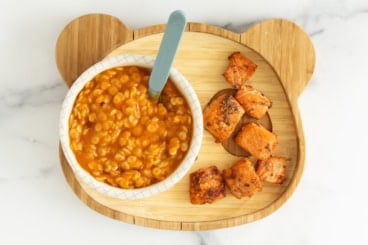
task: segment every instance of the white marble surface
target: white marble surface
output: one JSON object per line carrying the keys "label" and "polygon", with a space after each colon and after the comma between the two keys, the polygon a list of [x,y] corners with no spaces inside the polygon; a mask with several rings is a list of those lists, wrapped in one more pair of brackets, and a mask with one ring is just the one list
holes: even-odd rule
{"label": "white marble surface", "polygon": [[[367,118],[366,112],[368,84],[367,74],[368,38],[368,0],[288,1],[201,0],[171,1],[158,0],[132,1],[62,0],[48,1],[2,0],[0,6],[0,156],[0,244],[195,244],[367,244],[368,218],[367,183],[368,163],[366,153],[368,147]],[[80,15],[93,12],[102,12],[117,16],[133,29],[151,24],[164,23],[169,13],[175,9],[183,9],[187,14],[189,20],[224,26],[241,32],[250,23],[273,17],[287,18],[302,26],[312,37],[316,49],[317,63],[314,77],[299,100],[306,138],[307,156],[304,174],[295,193],[278,211],[263,219],[253,223],[230,228],[201,232],[186,232],[159,230],[131,225],[105,217],[86,207],[71,191],[64,178],[58,160],[57,150],[58,140],[57,131],[59,110],[66,88],[57,70],[54,59],[54,49],[57,36],[66,23]]]}

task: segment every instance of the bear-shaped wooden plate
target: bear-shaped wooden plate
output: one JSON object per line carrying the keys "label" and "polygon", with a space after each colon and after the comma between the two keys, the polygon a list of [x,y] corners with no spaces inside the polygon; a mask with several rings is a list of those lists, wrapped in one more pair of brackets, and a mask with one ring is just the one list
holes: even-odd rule
{"label": "bear-shaped wooden plate", "polygon": [[[206,230],[245,224],[267,216],[280,207],[290,196],[297,186],[303,171],[305,154],[304,135],[297,105],[298,97],[310,79],[314,70],[315,58],[314,48],[307,34],[293,22],[281,19],[272,19],[256,23],[243,33],[239,34],[214,26],[198,23],[188,23],[173,66],[180,71],[191,83],[199,97],[202,107],[207,103],[216,92],[230,87],[222,75],[227,67],[229,55],[237,50],[259,66],[249,83],[264,93],[274,103],[268,113],[272,126],[272,130],[278,137],[279,143],[275,154],[288,158],[287,177],[283,184],[263,184],[263,190],[250,198],[236,199],[227,190],[227,197],[212,204],[200,205],[191,204],[189,198],[189,173],[202,167],[215,165],[222,170],[232,164],[241,157],[229,153],[222,145],[214,142],[214,138],[206,130],[199,155],[190,172],[174,187],[160,194],[150,198],[134,200],[121,200],[105,196],[85,186],[73,173],[60,149],[60,160],[66,178],[72,189],[83,202],[96,211],[112,218],[138,225],[165,229],[182,230]],[[107,56],[132,53],[156,56],[166,25],[157,25],[132,31],[118,19],[112,16],[101,14],[90,14],[78,18],[70,22],[61,33],[56,44],[56,63],[63,78],[69,86],[88,67]]]}

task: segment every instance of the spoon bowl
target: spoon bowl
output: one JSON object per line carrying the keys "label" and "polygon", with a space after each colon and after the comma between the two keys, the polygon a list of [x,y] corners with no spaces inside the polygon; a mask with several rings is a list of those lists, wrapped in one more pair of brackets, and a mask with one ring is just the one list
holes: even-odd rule
{"label": "spoon bowl", "polygon": [[76,99],[88,82],[102,72],[115,67],[123,67],[134,66],[152,69],[155,60],[153,57],[131,54],[123,55],[109,57],[95,64],[81,74],[71,87],[65,97],[60,115],[59,128],[59,133],[62,150],[68,163],[76,176],[85,184],[91,188],[104,195],[120,199],[134,199],[150,197],[162,192],[170,188],[183,178],[195,162],[202,144],[203,132],[202,112],[199,100],[194,90],[187,79],[179,72],[175,68],[171,68],[169,74],[170,79],[187,103],[191,112],[192,122],[192,137],[188,146],[188,151],[175,170],[163,180],[154,184],[145,187],[133,189],[124,189],[112,186],[99,181],[81,166],[71,148],[70,129],[69,121]]}

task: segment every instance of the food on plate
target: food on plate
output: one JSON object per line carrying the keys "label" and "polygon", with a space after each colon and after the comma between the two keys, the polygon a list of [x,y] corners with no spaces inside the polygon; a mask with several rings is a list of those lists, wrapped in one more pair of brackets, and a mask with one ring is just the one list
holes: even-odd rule
{"label": "food on plate", "polygon": [[270,100],[259,91],[252,86],[250,85],[245,84],[236,91],[235,97],[239,103],[244,107],[245,113],[249,116],[257,119],[261,119],[266,113],[271,106],[272,104]]}
{"label": "food on plate", "polygon": [[223,172],[223,174],[226,184],[229,188],[233,196],[239,199],[243,197],[251,197],[256,193],[262,191],[262,184],[259,178],[254,169],[252,162],[246,157],[239,160],[230,167],[225,169]]}
{"label": "food on plate", "polygon": [[252,76],[255,71],[257,67],[257,65],[250,60],[244,56],[239,52],[234,52],[227,58],[229,59],[229,63],[228,67],[224,73],[225,74],[223,74],[225,78],[233,87],[238,89],[239,88],[244,85],[247,80]]}
{"label": "food on plate", "polygon": [[164,179],[176,169],[187,153],[192,138],[192,118],[190,109],[185,99],[172,82],[169,80],[162,93],[162,97],[166,99],[161,103],[157,103],[149,98],[147,91],[147,86],[150,73],[149,69],[136,66],[129,66],[125,67],[115,67],[102,72],[90,80],[80,92],[73,106],[69,119],[69,135],[71,148],[79,164],[99,181],[125,189],[138,188],[150,185]]}
{"label": "food on plate", "polygon": [[194,172],[190,173],[190,184],[189,188],[190,200],[192,204],[199,204],[212,203],[217,200],[224,198],[226,196],[226,192],[224,180],[221,171],[215,166],[210,166],[208,167],[199,169]]}
{"label": "food on plate", "polygon": [[250,122],[252,123],[246,123],[235,137],[235,142],[239,145],[245,150],[247,151],[256,158],[261,160],[265,160],[270,157],[276,148],[278,143],[277,138],[275,134],[269,131],[262,126],[256,123]]}
{"label": "food on plate", "polygon": [[208,103],[204,109],[203,113],[204,121],[204,128],[211,133],[214,137],[216,141],[221,143],[227,140],[233,132],[235,128],[241,119],[244,113],[244,109],[234,97],[229,93],[223,93],[215,97]]}
{"label": "food on plate", "polygon": [[[232,195],[238,199],[245,197],[251,197],[257,193],[262,191],[262,180],[269,183],[282,184],[286,177],[286,158],[276,156],[272,156],[278,144],[277,135],[258,123],[264,117],[273,104],[262,92],[246,82],[253,74],[257,67],[254,63],[245,57],[239,52],[234,52],[229,57],[229,65],[224,74],[225,78],[235,89],[226,89],[218,92],[205,107],[203,113],[205,129],[213,135],[217,142],[225,144],[231,143],[246,151],[247,154],[252,156],[242,158],[237,161],[231,166],[223,170],[221,175],[218,169],[215,165],[205,168],[200,169],[190,175],[190,197],[191,203],[196,204],[211,203],[216,200],[224,198],[225,194],[224,183],[229,189]],[[256,170],[252,161],[256,161]]]}
{"label": "food on plate", "polygon": [[274,156],[264,160],[258,160],[257,163],[256,172],[261,180],[266,182],[278,184],[282,184],[284,182],[286,175],[286,165],[287,167],[286,158],[284,157],[280,157]]}

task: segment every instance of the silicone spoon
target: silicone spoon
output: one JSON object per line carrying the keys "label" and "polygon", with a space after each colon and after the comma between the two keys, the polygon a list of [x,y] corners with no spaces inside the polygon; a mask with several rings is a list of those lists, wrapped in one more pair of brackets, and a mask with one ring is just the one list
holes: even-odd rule
{"label": "silicone spoon", "polygon": [[149,93],[150,97],[157,101],[167,81],[170,70],[175,56],[183,33],[185,28],[186,22],[186,18],[184,12],[180,10],[176,10],[170,14],[166,28],[163,37],[154,65],[149,81]]}

